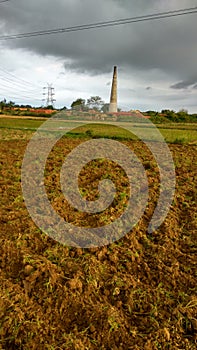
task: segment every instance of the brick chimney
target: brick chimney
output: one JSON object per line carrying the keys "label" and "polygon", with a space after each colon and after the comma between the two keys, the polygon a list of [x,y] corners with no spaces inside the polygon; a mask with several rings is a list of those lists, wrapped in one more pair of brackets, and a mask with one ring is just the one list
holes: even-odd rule
{"label": "brick chimney", "polygon": [[111,93],[109,109],[109,113],[116,113],[117,111],[117,68],[118,67],[114,66],[113,78],[112,82]]}

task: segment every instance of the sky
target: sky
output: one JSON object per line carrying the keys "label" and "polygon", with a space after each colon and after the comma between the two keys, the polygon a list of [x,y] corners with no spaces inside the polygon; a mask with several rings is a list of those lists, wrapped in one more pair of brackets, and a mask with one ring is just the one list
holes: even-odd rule
{"label": "sky", "polygon": [[170,109],[177,111],[184,108],[190,113],[197,113],[197,13],[164,19],[126,24],[118,26],[25,38],[12,40],[1,40],[2,36],[6,35],[60,28],[118,19],[145,15],[197,6],[197,0],[69,0],[36,0],[32,1],[22,0],[11,0],[0,3],[0,101],[4,98],[20,103],[38,106],[44,103],[43,87],[50,85],[54,87],[55,107],[59,108],[65,106],[69,109],[72,102],[78,98],[87,99],[91,96],[99,96],[107,103],[109,102],[112,76],[114,64],[118,67],[118,106],[123,110],[139,109],[140,111]]}

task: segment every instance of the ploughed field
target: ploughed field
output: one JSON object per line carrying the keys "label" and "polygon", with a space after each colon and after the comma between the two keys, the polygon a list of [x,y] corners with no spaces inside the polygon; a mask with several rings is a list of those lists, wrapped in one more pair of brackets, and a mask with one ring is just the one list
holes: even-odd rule
{"label": "ploughed field", "polygon": [[[21,166],[25,149],[32,134],[31,130],[11,130],[4,127],[0,132],[1,137],[0,144],[1,157],[0,162],[1,203],[0,228],[0,350],[19,349],[29,350],[50,349],[80,350],[91,349],[178,350],[182,349],[191,350],[196,349],[197,334],[196,257],[196,145],[192,143],[178,143],[169,145],[173,157],[176,170],[176,187],[174,199],[169,212],[163,224],[152,234],[148,233],[147,228],[156,205],[159,192],[159,171],[152,155],[145,145],[137,140],[126,140],[120,141],[134,151],[146,169],[149,185],[149,201],[144,214],[137,225],[121,239],[110,245],[98,248],[83,249],[64,246],[49,237],[34,224],[25,206],[21,188]],[[60,189],[60,169],[67,154],[78,145],[88,139],[88,132],[86,138],[68,137],[61,139],[51,152],[46,163],[45,178],[45,185],[48,197],[55,210],[67,221],[79,226],[90,227],[108,224],[120,216],[126,206],[128,198],[127,178],[121,168],[113,162],[100,160],[91,162],[80,173],[79,186],[81,192],[86,199],[92,200],[97,198],[99,179],[109,177],[116,185],[117,191],[115,199],[110,208],[100,214],[91,215],[75,211],[66,201]]]}

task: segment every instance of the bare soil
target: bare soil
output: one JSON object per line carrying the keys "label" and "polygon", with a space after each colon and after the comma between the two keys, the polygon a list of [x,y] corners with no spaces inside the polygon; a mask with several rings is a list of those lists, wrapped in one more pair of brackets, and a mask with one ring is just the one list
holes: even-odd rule
{"label": "bare soil", "polygon": [[[21,185],[21,165],[27,141],[28,140],[0,140],[0,182],[1,200],[0,231],[0,349],[7,350],[17,349],[32,350],[58,349],[71,350],[99,349],[112,350],[158,350],[196,350],[197,332],[196,259],[196,165],[196,145],[170,145],[176,168],[176,193],[169,213],[161,227],[152,234],[147,233],[147,229],[157,201],[159,184],[159,173],[153,158],[144,145],[139,142],[124,142],[134,150],[146,168],[149,181],[150,193],[149,204],[142,218],[132,231],[115,243],[104,247],[87,249],[66,247],[53,240],[39,230],[30,217],[23,200]],[[93,219],[88,215],[78,213],[65,201],[61,192],[58,173],[64,158],[68,152],[82,141],[75,139],[64,139],[59,142],[47,161],[45,182],[49,199],[55,208],[65,219],[78,225],[93,226],[96,221],[98,226],[109,222],[119,216],[122,208],[126,203],[128,193],[125,187],[125,175],[118,166],[109,162],[105,165],[92,163],[81,173],[80,187],[84,189],[85,197],[91,199],[96,198],[98,182],[104,171],[111,172],[112,181],[118,173],[117,185],[118,191],[116,201],[110,209]]]}

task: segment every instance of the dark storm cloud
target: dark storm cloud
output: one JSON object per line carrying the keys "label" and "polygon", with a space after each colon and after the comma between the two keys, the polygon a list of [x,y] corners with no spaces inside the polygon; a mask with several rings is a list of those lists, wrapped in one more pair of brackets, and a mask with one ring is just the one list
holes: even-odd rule
{"label": "dark storm cloud", "polygon": [[181,81],[181,82],[176,83],[170,86],[170,88],[175,89],[187,89],[191,84],[188,85],[188,82]]}
{"label": "dark storm cloud", "polygon": [[[190,15],[177,18],[125,25],[109,28],[46,36],[3,42],[6,47],[21,48],[43,55],[51,55],[65,59],[65,69],[94,75],[111,71],[113,64],[124,68],[125,72],[157,70],[163,72],[177,80],[181,84],[196,72],[197,44],[197,26],[196,15]],[[195,6],[194,0],[187,0],[166,2],[155,0],[99,0],[66,0],[50,1],[46,0],[38,1],[17,0],[8,2],[0,7],[0,21],[1,35],[19,32],[27,32],[48,29],[66,27],[82,24],[154,13],[174,9]]]}
{"label": "dark storm cloud", "polygon": [[173,89],[184,89],[191,88],[196,89],[197,85],[197,77],[194,77],[185,81],[181,81],[174,84],[170,86]]}

